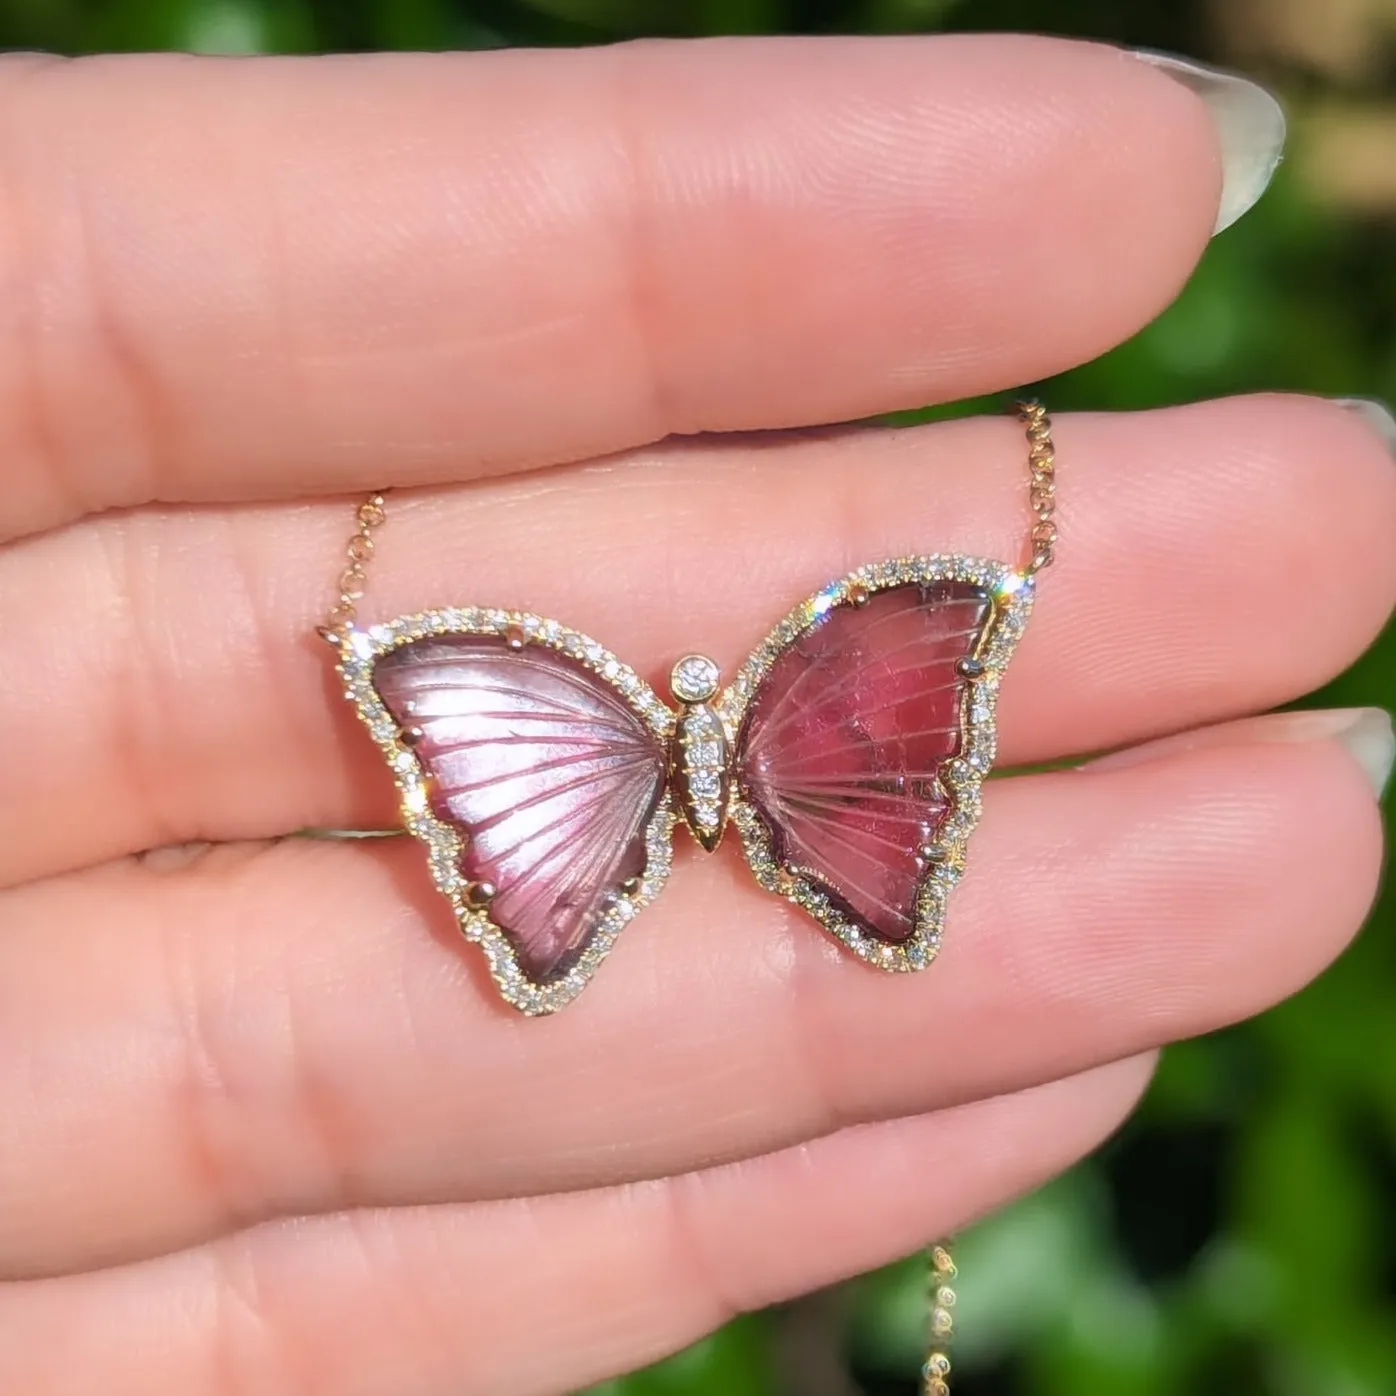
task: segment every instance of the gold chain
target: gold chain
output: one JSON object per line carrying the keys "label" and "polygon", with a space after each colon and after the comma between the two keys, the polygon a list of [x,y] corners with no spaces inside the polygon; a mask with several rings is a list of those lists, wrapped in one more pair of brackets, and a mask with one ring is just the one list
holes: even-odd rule
{"label": "gold chain", "polygon": [[1021,401],[1017,406],[1018,415],[1025,427],[1030,447],[1029,459],[1030,481],[1029,487],[1030,505],[1034,520],[1030,536],[1031,550],[1026,573],[1033,575],[1053,562],[1059,534],[1055,520],[1056,502],[1055,449],[1051,433],[1051,421],[1043,404],[1035,399]]}
{"label": "gold chain", "polygon": [[923,1382],[923,1396],[949,1396],[950,1390],[948,1379],[951,1369],[950,1359],[946,1351],[953,1333],[954,1323],[953,1311],[957,1296],[952,1284],[957,1274],[949,1242],[942,1242],[928,1248],[927,1303],[927,1356],[922,1368]]}
{"label": "gold chain", "polygon": [[[1026,430],[1029,446],[1029,494],[1033,523],[1030,533],[1030,556],[1025,570],[1030,576],[1052,564],[1059,536],[1055,520],[1056,508],[1055,452],[1051,421],[1044,405],[1034,398],[1017,403],[1017,413]],[[949,1242],[940,1242],[927,1250],[927,1354],[922,1370],[924,1396],[950,1396],[949,1376],[952,1368],[947,1350],[954,1331],[954,1308],[957,1297],[953,1282],[958,1274]]]}
{"label": "gold chain", "polygon": [[[1051,433],[1052,423],[1043,404],[1034,398],[1017,403],[1017,412],[1029,442],[1029,501],[1034,520],[1030,535],[1030,557],[1025,570],[1029,576],[1052,564],[1058,540],[1056,517],[1055,449]],[[358,601],[363,598],[367,577],[367,568],[375,549],[374,533],[386,520],[385,492],[370,493],[356,508],[356,527],[346,546],[344,566],[338,580],[339,595],[319,631],[328,638],[338,639],[354,626]]]}
{"label": "gold chain", "polygon": [[376,491],[361,502],[356,509],[356,527],[345,548],[345,563],[338,580],[339,597],[320,628],[320,633],[328,639],[337,640],[353,627],[357,613],[357,602],[363,597],[367,580],[367,568],[375,549],[374,533],[386,520],[385,494]]}

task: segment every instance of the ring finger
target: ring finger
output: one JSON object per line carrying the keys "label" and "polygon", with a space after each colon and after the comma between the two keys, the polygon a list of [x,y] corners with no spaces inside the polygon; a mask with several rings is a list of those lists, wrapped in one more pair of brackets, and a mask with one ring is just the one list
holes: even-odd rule
{"label": "ring finger", "polygon": [[931,973],[890,980],[842,960],[798,912],[759,891],[736,857],[680,862],[664,896],[626,931],[596,983],[576,1005],[541,1023],[499,1010],[473,954],[460,948],[415,848],[400,839],[341,844],[295,840],[257,851],[222,849],[182,867],[127,863],[5,893],[0,985],[5,994],[0,1110],[25,1145],[0,1155],[0,1273],[23,1274],[78,1268],[182,1245],[264,1216],[369,1204],[410,1204],[578,1188],[664,1174],[773,1149],[860,1120],[909,1114],[1019,1089],[1247,1016],[1299,986],[1339,949],[1367,910],[1381,856],[1376,804],[1339,720],[1304,715],[1215,730],[1201,746],[1085,773],[1062,772],[991,782],[969,872],[952,908],[947,948]]}
{"label": "ring finger", "polygon": [[851,1130],[736,1167],[711,1169],[655,1184],[481,1206],[450,1206],[339,1214],[289,1226],[265,1226],[180,1255],[80,1276],[0,1287],[0,1371],[9,1389],[30,1396],[149,1396],[153,1392],[198,1396],[315,1392],[320,1396],[531,1396],[562,1392],[664,1355],[739,1311],[773,1303],[889,1260],[1039,1183],[1098,1142],[1137,1099],[1151,1063],[1136,1058],[1033,1091],[936,1115]]}

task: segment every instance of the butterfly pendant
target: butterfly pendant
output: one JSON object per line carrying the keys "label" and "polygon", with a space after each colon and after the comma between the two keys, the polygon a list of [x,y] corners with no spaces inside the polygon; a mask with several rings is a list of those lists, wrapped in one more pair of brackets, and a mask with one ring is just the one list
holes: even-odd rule
{"label": "butterfly pendant", "polygon": [[675,665],[669,684],[678,708],[667,705],[635,671],[587,636],[529,612],[471,607],[432,610],[335,635],[346,694],[394,772],[406,828],[426,845],[432,879],[452,907],[466,940],[480,943],[503,998],[528,1015],[554,1012],[580,993],[634,916],[661,892],[671,868],[675,825],[683,822],[701,847],[712,852],[733,827],[759,885],[803,908],[855,955],[879,969],[911,972],[929,965],[940,945],[948,894],[962,874],[967,842],[980,814],[980,787],[995,758],[995,709],[1002,675],[1030,614],[1033,577],[998,561],[932,554],[867,565],[824,587],[781,620],[721,692],[715,662],[692,654]]}

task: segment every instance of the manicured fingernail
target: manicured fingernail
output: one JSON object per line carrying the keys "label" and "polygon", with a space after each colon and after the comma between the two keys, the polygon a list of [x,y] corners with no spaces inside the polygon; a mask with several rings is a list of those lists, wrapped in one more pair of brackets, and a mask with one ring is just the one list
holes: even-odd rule
{"label": "manicured fingernail", "polygon": [[1092,761],[1080,769],[1091,772],[1121,770],[1165,757],[1221,746],[1248,743],[1300,743],[1330,741],[1342,746],[1361,768],[1379,799],[1385,791],[1396,759],[1396,734],[1390,714],[1379,708],[1305,710],[1273,714],[1197,729],[1117,751]]}
{"label": "manicured fingernail", "polygon": [[1341,398],[1334,401],[1363,420],[1382,440],[1392,455],[1396,457],[1396,417],[1386,405],[1378,400],[1366,398]]}
{"label": "manicured fingernail", "polygon": [[1219,234],[1245,214],[1265,192],[1282,158],[1286,135],[1286,119],[1279,103],[1266,89],[1241,76],[1170,55],[1136,49],[1136,56],[1171,76],[1201,98],[1211,112],[1220,143],[1223,172],[1223,186],[1214,232]]}

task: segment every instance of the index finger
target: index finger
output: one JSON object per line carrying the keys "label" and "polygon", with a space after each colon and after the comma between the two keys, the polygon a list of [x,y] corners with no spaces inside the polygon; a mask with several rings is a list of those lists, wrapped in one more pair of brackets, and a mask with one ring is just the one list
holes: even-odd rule
{"label": "index finger", "polygon": [[80,513],[146,502],[274,497],[461,479],[608,452],[677,432],[761,428],[843,419],[1011,386],[1090,357],[1130,334],[1168,302],[1190,271],[1218,215],[1220,148],[1205,105],[1184,87],[1118,49],[1014,36],[923,39],[711,42],[580,51],[236,61],[149,57],[0,64],[0,130],[8,168],[0,206],[0,263],[15,310],[0,322],[0,452],[9,465],[0,538],[51,526]]}

